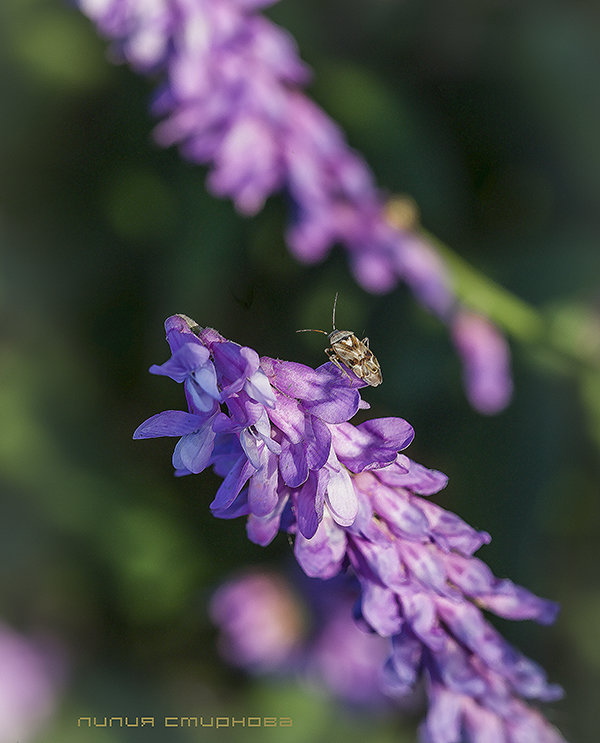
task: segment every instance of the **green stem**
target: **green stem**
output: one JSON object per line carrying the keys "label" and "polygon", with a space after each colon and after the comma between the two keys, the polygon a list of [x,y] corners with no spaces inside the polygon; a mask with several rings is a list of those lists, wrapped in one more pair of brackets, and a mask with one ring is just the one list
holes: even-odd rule
{"label": "green stem", "polygon": [[486,276],[431,234],[422,230],[423,237],[435,247],[448,265],[454,284],[456,295],[466,307],[484,314],[513,339],[526,345],[551,354],[555,362],[570,362],[570,367],[574,363],[580,372],[581,367],[600,369],[600,354],[598,346],[575,342],[573,337],[565,337],[564,332],[558,332],[552,317],[530,305]]}

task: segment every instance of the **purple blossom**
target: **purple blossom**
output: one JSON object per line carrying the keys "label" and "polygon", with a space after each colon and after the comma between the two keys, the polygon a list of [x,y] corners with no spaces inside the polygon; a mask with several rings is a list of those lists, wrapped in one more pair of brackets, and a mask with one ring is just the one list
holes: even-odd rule
{"label": "purple blossom", "polygon": [[482,413],[493,414],[504,408],[512,395],[512,385],[510,369],[510,352],[506,340],[486,317],[462,309],[452,320],[451,329],[454,343],[463,361],[464,366],[465,386],[470,403]]}
{"label": "purple blossom", "polygon": [[[384,669],[386,690],[397,695],[408,694],[423,677],[431,703],[422,736],[428,743],[458,743],[461,739],[479,743],[487,730],[491,741],[562,741],[561,735],[523,700],[554,701],[562,690],[548,683],[542,669],[507,643],[485,618],[482,609],[512,620],[533,619],[544,624],[554,621],[558,607],[506,579],[498,579],[474,553],[491,539],[488,533],[479,531],[426,498],[445,488],[448,479],[401,454],[415,436],[412,427],[401,418],[377,418],[355,425],[349,421],[360,408],[367,408],[358,391],[365,384],[328,362],[316,370],[298,363],[271,359],[227,340],[211,329],[203,329],[181,314],[166,320],[167,337],[173,354],[170,362],[151,369],[165,371],[186,386],[188,410],[162,412],[140,425],[134,438],[162,435],[181,436],[173,461],[178,474],[189,474],[211,465],[224,478],[210,507],[219,518],[246,516],[249,539],[266,546],[281,529],[294,537],[294,555],[307,576],[329,580],[349,570],[362,587],[356,614],[361,624],[379,636],[391,639],[392,651]],[[189,392],[196,382],[214,402],[208,410],[204,395]]]}
{"label": "purple blossom", "polygon": [[4,624],[0,624],[0,743],[11,743],[18,740],[25,742],[33,739],[55,710],[64,672],[64,663],[57,649],[47,643],[22,636]]}
{"label": "purple blossom", "polygon": [[210,618],[220,628],[219,650],[228,662],[254,673],[276,672],[293,667],[305,629],[302,612],[293,592],[282,578],[270,573],[255,570],[229,580],[218,588],[210,601]]}
{"label": "purple blossom", "polygon": [[341,701],[366,708],[380,708],[390,702],[381,685],[384,664],[390,650],[389,641],[360,629],[352,618],[352,606],[358,594],[357,582],[339,578],[329,581],[305,580],[295,574],[290,582],[281,576],[256,568],[229,579],[217,589],[211,600],[209,610],[212,619],[219,629],[219,649],[222,656],[230,663],[254,674],[275,674],[296,677],[320,688],[325,688]]}
{"label": "purple blossom", "polygon": [[[349,147],[340,128],[301,91],[311,76],[290,36],[257,12],[275,0],[79,0],[78,5],[110,40],[114,59],[128,62],[138,72],[160,77],[161,85],[154,102],[154,113],[162,119],[154,135],[162,146],[178,145],[186,159],[209,166],[208,189],[217,196],[231,198],[240,213],[248,215],[258,212],[271,194],[282,191],[290,204],[290,218],[286,233],[289,249],[300,260],[307,263],[322,261],[336,243],[345,247],[355,280],[368,292],[388,292],[403,280],[426,308],[451,327],[460,305],[456,300],[448,270],[433,244],[394,217],[394,208],[377,186],[367,163]],[[483,383],[477,376],[482,364],[473,364],[474,355],[483,358],[490,350],[485,337],[472,333],[468,350],[459,341],[456,345],[467,366],[466,379],[469,399],[484,412],[499,410],[508,400],[511,392],[507,355],[499,360],[500,368],[493,372],[494,357],[489,355]],[[495,391],[485,381],[494,373]]]}

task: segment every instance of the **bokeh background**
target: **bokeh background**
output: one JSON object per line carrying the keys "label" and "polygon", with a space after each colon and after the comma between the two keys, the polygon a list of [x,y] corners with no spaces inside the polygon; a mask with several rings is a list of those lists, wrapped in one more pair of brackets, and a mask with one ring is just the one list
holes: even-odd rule
{"label": "bokeh background", "polygon": [[[323,361],[321,336],[294,334],[298,327],[328,327],[333,296],[339,290],[338,325],[368,335],[384,369],[385,384],[366,393],[376,415],[403,415],[418,431],[410,456],[451,476],[437,502],[491,533],[494,541],[479,553],[496,571],[563,605],[554,627],[496,622],[500,629],[565,687],[566,699],[545,709],[571,743],[597,742],[600,675],[600,581],[598,577],[600,405],[600,7],[587,0],[457,0],[283,0],[268,13],[295,35],[316,76],[309,92],[342,124],[352,145],[364,153],[383,188],[415,197],[425,226],[476,269],[540,312],[547,332],[534,344],[514,339],[515,398],[506,412],[487,418],[470,409],[461,389],[460,368],[444,328],[419,308],[404,288],[376,298],[355,286],[340,250],[316,267],[301,266],[283,244],[284,204],[275,197],[256,218],[241,219],[230,204],[205,193],[204,171],[153,145],[148,107],[152,83],[106,61],[106,46],[78,11],[62,0],[3,0],[0,10],[0,299],[2,310],[0,349],[0,622],[43,645],[52,661],[57,701],[33,738],[48,743],[226,740],[414,742],[420,713],[362,717],[334,704],[325,694],[288,680],[250,680],[219,661],[206,601],[222,579],[245,565],[286,565],[291,547],[282,535],[267,550],[248,543],[242,521],[216,521],[207,510],[218,482],[211,473],[177,480],[171,475],[172,440],[132,442],[132,430],[158,410],[182,407],[181,387],[146,370],[169,357],[162,326],[165,316],[180,311],[263,354],[317,364]],[[252,731],[77,729],[78,716],[156,715],[291,715],[294,728]]]}

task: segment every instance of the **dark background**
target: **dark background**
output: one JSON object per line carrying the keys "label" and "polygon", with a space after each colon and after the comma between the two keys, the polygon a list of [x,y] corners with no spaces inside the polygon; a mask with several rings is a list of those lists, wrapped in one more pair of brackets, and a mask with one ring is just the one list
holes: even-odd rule
{"label": "dark background", "polygon": [[[425,226],[475,267],[541,312],[549,332],[540,344],[513,342],[515,394],[509,409],[492,418],[470,410],[461,389],[460,366],[443,327],[418,307],[405,288],[376,298],[354,285],[341,250],[316,267],[303,267],[289,255],[282,239],[286,208],[277,196],[252,220],[237,216],[232,205],[205,193],[205,172],[151,143],[150,82],[105,61],[106,46],[79,12],[60,0],[3,0],[0,16],[0,300],[2,308],[0,351],[0,474],[3,497],[0,524],[0,617],[24,634],[47,633],[62,647],[69,670],[56,715],[39,734],[38,741],[238,740],[413,742],[419,715],[377,719],[352,716],[319,693],[288,681],[249,681],[219,662],[205,606],[210,593],[227,574],[249,564],[283,565],[291,549],[283,536],[265,550],[247,542],[243,521],[215,521],[207,510],[219,481],[210,473],[176,481],[170,465],[173,440],[132,442],[132,430],[155,411],[184,406],[181,388],[146,371],[169,357],[162,326],[165,316],[179,311],[266,355],[320,364],[323,338],[294,334],[297,327],[328,327],[333,296],[339,290],[338,324],[369,336],[383,367],[385,384],[365,392],[375,414],[407,417],[418,432],[410,456],[450,475],[450,486],[435,500],[494,537],[479,554],[496,571],[563,605],[553,628],[497,621],[497,626],[566,688],[566,699],[544,710],[571,743],[596,742],[600,688],[600,584],[598,577],[600,402],[600,208],[600,7],[594,2],[382,0],[283,0],[268,13],[293,33],[316,76],[309,93],[345,128],[351,144],[365,155],[383,188],[415,197]],[[76,729],[79,715],[286,715],[296,720],[290,731],[226,731]]]}

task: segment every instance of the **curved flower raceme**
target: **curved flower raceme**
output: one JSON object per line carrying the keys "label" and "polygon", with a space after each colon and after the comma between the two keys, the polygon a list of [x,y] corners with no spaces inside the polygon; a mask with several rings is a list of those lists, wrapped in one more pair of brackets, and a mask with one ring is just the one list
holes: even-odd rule
{"label": "curved flower raceme", "polygon": [[[241,214],[257,213],[271,194],[283,190],[291,206],[286,238],[291,251],[300,260],[309,264],[322,260],[336,243],[345,247],[354,276],[363,289],[377,293],[389,291],[403,280],[425,307],[450,326],[459,307],[446,266],[433,245],[393,216],[396,211],[375,183],[373,175],[364,160],[349,147],[340,128],[301,91],[310,76],[291,36],[257,12],[275,0],[77,0],[79,6],[112,42],[113,58],[126,61],[140,73],[156,75],[163,81],[154,103],[154,112],[163,119],[156,129],[156,140],[163,146],[178,144],[185,158],[209,166],[208,187],[216,196],[231,198]],[[490,369],[494,380],[504,384],[502,395],[486,381],[492,362],[471,366],[465,382],[476,385],[478,392],[469,396],[473,404],[483,412],[495,412],[505,406],[510,396],[510,374],[507,365]],[[481,399],[481,391],[491,389],[491,396]],[[470,344],[477,343],[479,336],[474,334]]]}
{"label": "curved flower raceme", "polygon": [[418,464],[400,452],[412,442],[413,428],[401,418],[377,418],[355,425],[349,421],[360,408],[368,408],[357,390],[365,383],[329,362],[316,370],[298,363],[271,359],[223,338],[213,329],[203,329],[181,314],[166,320],[167,337],[172,351],[171,359],[150,371],[167,375],[184,385],[189,411],[167,411],[151,417],[137,429],[133,437],[180,436],[172,458],[177,474],[197,473],[210,466],[224,479],[210,507],[219,518],[246,516],[249,539],[266,546],[281,529],[295,537],[294,554],[307,576],[328,579],[350,570],[362,587],[356,618],[366,629],[391,640],[392,651],[384,672],[388,692],[406,695],[423,676],[431,702],[422,738],[429,743],[525,743],[558,743],[564,739],[539,713],[525,704],[528,699],[554,700],[562,691],[547,682],[543,670],[508,644],[483,616],[482,609],[510,619],[533,619],[545,624],[554,621],[558,607],[505,579],[497,579],[474,552],[491,538],[426,498],[446,487],[446,475]]}

